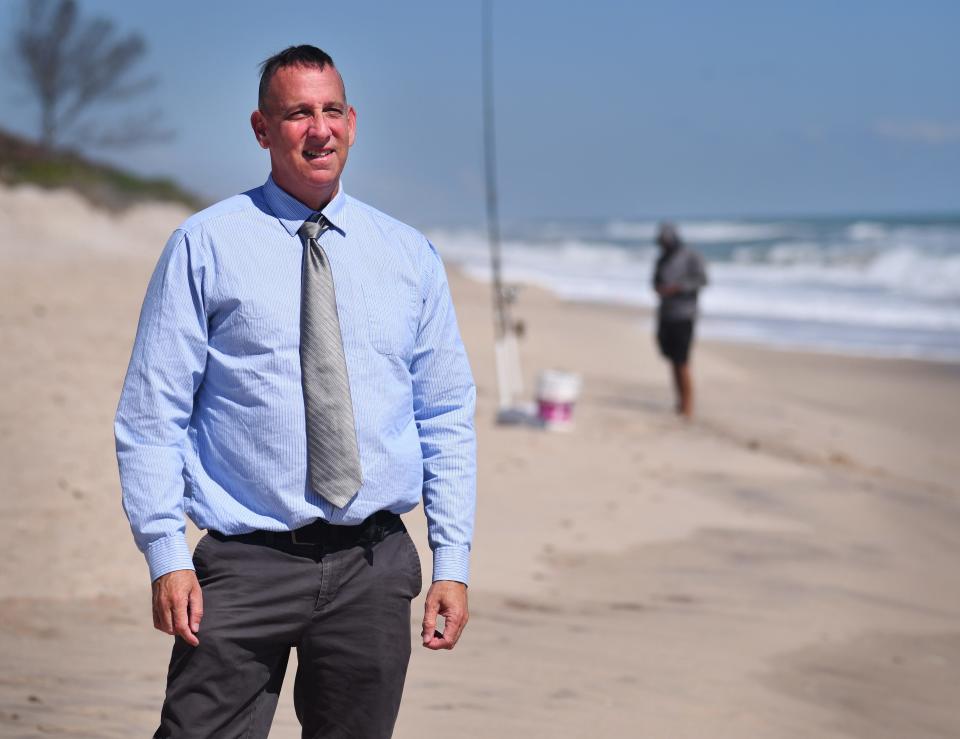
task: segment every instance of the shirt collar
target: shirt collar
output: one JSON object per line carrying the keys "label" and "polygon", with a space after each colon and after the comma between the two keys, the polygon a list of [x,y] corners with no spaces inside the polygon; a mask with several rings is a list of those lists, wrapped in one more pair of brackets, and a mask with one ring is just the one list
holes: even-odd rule
{"label": "shirt collar", "polygon": [[[314,211],[278,186],[270,175],[263,187],[264,196],[268,205],[291,236],[297,234],[303,223]],[[321,211],[336,231],[345,234],[344,223],[344,208],[346,204],[346,195],[341,181],[335,196]]]}

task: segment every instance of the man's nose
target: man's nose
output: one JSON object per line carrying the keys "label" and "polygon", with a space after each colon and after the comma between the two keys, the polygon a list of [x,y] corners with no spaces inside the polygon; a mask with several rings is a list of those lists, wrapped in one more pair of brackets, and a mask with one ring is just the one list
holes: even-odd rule
{"label": "man's nose", "polygon": [[319,112],[312,117],[310,129],[309,133],[315,137],[325,139],[330,136],[330,131],[328,123],[323,113]]}

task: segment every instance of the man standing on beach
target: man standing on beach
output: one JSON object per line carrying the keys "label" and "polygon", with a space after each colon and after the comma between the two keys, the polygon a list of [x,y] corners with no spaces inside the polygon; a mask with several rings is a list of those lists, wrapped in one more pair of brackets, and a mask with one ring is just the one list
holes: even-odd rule
{"label": "man standing on beach", "polygon": [[669,223],[664,223],[660,227],[656,242],[660,246],[661,254],[656,264],[653,279],[653,286],[660,298],[658,317],[657,339],[660,352],[670,362],[676,397],[676,412],[688,419],[693,415],[693,391],[689,363],[689,356],[697,313],[698,291],[708,283],[703,258],[683,243],[675,227]]}
{"label": "man standing on beach", "polygon": [[[339,180],[356,133],[356,111],[348,104],[342,79],[328,54],[312,46],[296,46],[269,58],[262,66],[258,108],[250,118],[257,142],[270,153],[271,174],[264,185],[216,204],[189,219],[170,237],[148,288],[115,424],[124,507],[152,577],[154,626],[175,637],[158,737],[267,737],[291,647],[299,654],[294,699],[304,737],[389,737],[396,719],[410,652],[410,602],[422,588],[419,556],[398,515],[424,501],[434,576],[426,600],[421,639],[428,649],[452,649],[467,621],[467,582],[475,496],[474,386],[440,258],[422,234],[345,194]],[[191,559],[185,539],[184,514],[206,531]],[[443,634],[435,630],[438,614],[445,618]]]}

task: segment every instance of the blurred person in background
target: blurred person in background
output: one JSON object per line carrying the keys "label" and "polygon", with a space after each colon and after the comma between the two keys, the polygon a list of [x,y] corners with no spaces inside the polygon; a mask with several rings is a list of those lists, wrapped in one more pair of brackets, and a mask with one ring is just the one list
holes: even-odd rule
{"label": "blurred person in background", "polygon": [[653,278],[653,286],[660,299],[658,312],[657,339],[660,352],[671,364],[672,377],[676,395],[676,412],[689,420],[693,413],[693,390],[690,369],[690,352],[698,310],[698,293],[707,283],[706,269],[701,255],[683,243],[675,226],[669,222],[660,225],[656,241],[662,252],[656,263]]}

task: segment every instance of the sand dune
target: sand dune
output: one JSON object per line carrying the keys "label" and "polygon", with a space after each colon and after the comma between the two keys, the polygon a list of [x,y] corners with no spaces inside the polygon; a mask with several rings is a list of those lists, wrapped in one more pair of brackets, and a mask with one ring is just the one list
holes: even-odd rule
{"label": "sand dune", "polygon": [[[479,386],[480,492],[469,631],[453,654],[415,650],[397,737],[950,737],[960,735],[960,716],[951,703],[960,688],[960,597],[955,571],[960,548],[960,459],[954,450],[960,373],[958,366],[807,355],[728,345],[700,345],[695,356],[700,406],[696,422],[684,424],[671,414],[666,369],[654,352],[648,317],[609,307],[563,303],[536,289],[523,289],[519,309],[530,330],[522,349],[529,382],[546,366],[577,370],[585,380],[572,434],[496,426],[489,289],[452,273],[451,284]],[[111,424],[146,281],[166,235],[186,214],[171,206],[147,206],[119,217],[97,212],[71,194],[0,188],[0,384],[0,467],[4,533],[0,553],[0,735],[9,736],[131,737],[151,734],[161,701],[169,638],[151,629],[147,570],[131,539],[120,506]],[[299,736],[289,697],[284,694],[272,737]],[[422,514],[406,517],[424,549]]]}

